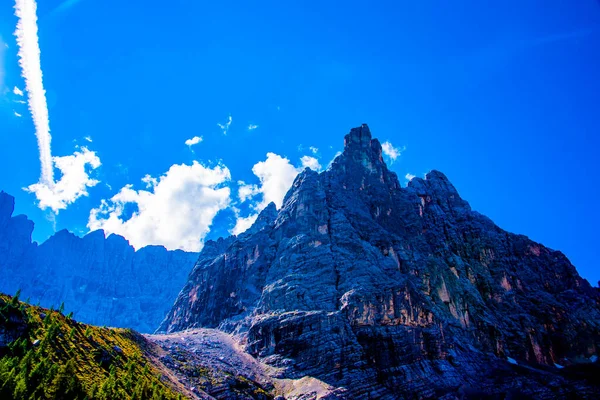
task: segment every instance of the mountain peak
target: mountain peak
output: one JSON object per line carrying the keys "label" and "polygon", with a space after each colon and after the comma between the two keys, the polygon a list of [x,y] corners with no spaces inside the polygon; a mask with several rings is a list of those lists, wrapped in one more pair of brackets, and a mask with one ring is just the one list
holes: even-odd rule
{"label": "mountain peak", "polygon": [[357,145],[361,147],[369,147],[371,143],[372,136],[369,128],[367,124],[362,124],[360,127],[352,128],[350,132],[345,136],[345,140],[344,147],[349,148],[355,147]]}
{"label": "mountain peak", "polygon": [[359,161],[364,165],[375,163],[385,164],[382,157],[382,148],[380,143],[377,139],[373,139],[369,128],[367,124],[362,124],[360,127],[352,128],[348,134],[344,137],[344,150],[343,154],[349,155],[354,161]]}
{"label": "mountain peak", "polygon": [[[308,171],[299,174],[285,198],[274,224],[262,225],[257,229],[203,252],[159,331],[173,332],[198,327],[218,327],[238,334],[248,353],[278,369],[285,378],[315,377],[347,392],[347,398],[398,398],[415,395],[434,398],[477,382],[489,382],[512,365],[507,358],[523,363],[544,364],[548,367],[595,355],[600,333],[600,299],[565,257],[523,237],[505,232],[479,213],[473,212],[444,174],[436,170],[402,188],[383,160],[381,146],[364,124],[346,134],[344,151],[324,174]],[[512,374],[503,381],[494,380],[493,393],[505,393],[515,387],[524,388],[535,397],[554,396],[532,376]],[[273,208],[265,216],[276,215]]]}
{"label": "mountain peak", "polygon": [[345,135],[344,142],[344,150],[341,155],[336,158],[332,164],[330,170],[330,174],[333,179],[345,182],[346,187],[362,188],[361,190],[368,186],[371,187],[371,191],[378,192],[374,187],[379,187],[379,190],[388,191],[400,188],[399,182],[395,173],[389,170],[383,158],[382,151],[382,147],[378,139],[372,138],[371,132],[367,124],[362,124],[360,127],[352,128],[349,133]]}

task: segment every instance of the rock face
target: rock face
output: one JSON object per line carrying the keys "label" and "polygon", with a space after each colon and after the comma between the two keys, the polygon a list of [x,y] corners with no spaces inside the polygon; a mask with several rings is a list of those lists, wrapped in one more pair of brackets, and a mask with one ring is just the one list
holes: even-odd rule
{"label": "rock face", "polygon": [[368,126],[362,125],[345,136],[345,149],[328,170],[320,174],[307,169],[297,177],[278,212],[273,204],[264,210],[253,227],[242,235],[207,243],[173,307],[158,330],[162,332],[174,332],[190,328],[218,328],[236,335],[247,352],[281,372],[281,378],[298,379],[309,375],[342,390],[348,398],[451,398],[481,393],[505,396],[521,393],[539,398],[599,396],[598,387],[577,375],[564,372],[598,353],[600,342],[600,297],[563,254],[521,236],[503,231],[488,218],[472,210],[442,172],[431,171],[425,179],[414,178],[405,189],[383,162],[381,144],[371,136]]}
{"label": "rock face", "polygon": [[39,246],[30,240],[34,224],[22,215],[13,217],[14,197],[0,191],[0,272],[3,277],[0,281],[0,292],[12,294],[21,289],[21,298],[46,307],[57,307],[64,302],[66,312],[73,311],[75,318],[90,324],[132,328],[142,332],[153,332],[169,310],[199,254],[180,251],[167,251],[163,246],[148,246],[136,251],[122,236],[112,235],[106,238],[103,231],[94,231],[81,239],[65,230],[58,232]]}

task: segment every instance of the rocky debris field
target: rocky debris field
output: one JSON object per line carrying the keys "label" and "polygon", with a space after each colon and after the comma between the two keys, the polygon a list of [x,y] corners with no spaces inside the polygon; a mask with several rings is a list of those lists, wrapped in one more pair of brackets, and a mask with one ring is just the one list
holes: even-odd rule
{"label": "rocky debris field", "polygon": [[158,345],[161,349],[157,355],[161,363],[174,374],[178,381],[198,398],[205,399],[290,399],[297,400],[320,399],[338,399],[345,398],[343,389],[337,389],[315,378],[288,379],[282,378],[282,371],[259,361],[244,351],[233,335],[214,329],[193,329],[170,334],[143,335],[150,341]]}

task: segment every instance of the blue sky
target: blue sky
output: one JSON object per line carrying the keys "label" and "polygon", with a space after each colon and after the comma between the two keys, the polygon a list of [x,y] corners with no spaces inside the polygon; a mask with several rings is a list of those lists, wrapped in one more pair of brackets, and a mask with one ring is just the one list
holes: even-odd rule
{"label": "blue sky", "polygon": [[[390,167],[402,177],[409,173],[419,176],[432,169],[443,170],[473,208],[491,217],[498,225],[564,252],[592,284],[600,280],[598,230],[600,225],[598,152],[600,125],[600,2],[594,0],[568,1],[444,2],[262,2],[235,2],[78,0],[60,1],[45,0],[38,5],[39,46],[52,140],[52,155],[70,171],[64,187],[82,186],[88,195],[62,194],[75,199],[56,214],[42,209],[34,194],[22,190],[40,180],[40,160],[32,117],[13,87],[24,89],[14,35],[17,18],[9,1],[0,7],[0,188],[17,197],[17,213],[25,213],[37,224],[33,239],[44,240],[57,229],[66,228],[80,234],[87,233],[92,209],[99,210],[91,227],[104,226],[119,232],[138,244],[154,241],[173,247],[197,248],[200,239],[229,234],[238,220],[249,219],[269,200],[278,200],[302,163],[325,167],[342,147],[343,135],[352,127],[368,122],[375,137],[403,150]],[[203,139],[191,147],[184,142],[197,136]],[[136,213],[144,215],[127,224]],[[151,231],[156,225],[163,233]]]}

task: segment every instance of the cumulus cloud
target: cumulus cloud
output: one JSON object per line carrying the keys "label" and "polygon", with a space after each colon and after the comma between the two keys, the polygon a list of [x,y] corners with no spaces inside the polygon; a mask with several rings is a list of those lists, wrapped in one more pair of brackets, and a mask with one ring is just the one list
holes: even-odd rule
{"label": "cumulus cloud", "polygon": [[157,179],[153,177],[148,174],[146,174],[141,180],[142,182],[146,184],[146,188],[152,188],[158,184],[158,179]]}
{"label": "cumulus cloud", "polygon": [[101,163],[100,159],[94,151],[90,151],[86,147],[82,147],[79,151],[75,151],[73,155],[52,158],[53,164],[61,172],[61,178],[51,186],[44,183],[37,183],[24,188],[27,192],[34,194],[39,202],[39,207],[43,210],[48,208],[57,213],[61,210],[65,209],[79,198],[88,195],[87,188],[97,185],[99,181],[91,178],[89,171],[100,167]]}
{"label": "cumulus cloud", "polygon": [[307,167],[315,171],[320,172],[322,168],[319,162],[315,157],[307,156],[302,156],[301,159],[302,167],[305,168]]}
{"label": "cumulus cloud", "polygon": [[246,217],[241,216],[236,212],[237,217],[235,226],[231,231],[232,234],[238,234],[243,232],[249,228],[256,219],[258,215],[269,203],[274,202],[277,208],[281,208],[284,197],[298,174],[307,167],[320,172],[321,166],[316,158],[304,155],[301,159],[301,166],[297,167],[292,164],[289,159],[271,152],[268,152],[266,160],[257,163],[253,166],[252,171],[258,178],[260,183],[258,185],[248,184],[242,181],[238,182],[239,186],[238,191],[238,196],[241,202],[251,200],[258,196],[262,197],[251,205],[252,213]]}
{"label": "cumulus cloud", "polygon": [[259,211],[265,208],[269,203],[274,202],[278,210],[282,205],[284,197],[296,177],[303,168],[296,168],[288,159],[274,153],[269,152],[265,161],[259,162],[253,166],[252,171],[258,177],[260,182],[259,191],[262,195],[262,200],[257,207]]}
{"label": "cumulus cloud", "polygon": [[257,129],[259,126],[255,124],[249,124],[248,126],[248,130],[251,131]]}
{"label": "cumulus cloud", "polygon": [[84,139],[85,140],[88,142],[92,143],[93,141],[91,137],[92,136],[85,136]]}
{"label": "cumulus cloud", "polygon": [[[192,165],[172,165],[166,173],[155,179],[148,176],[143,178],[148,190],[135,190],[132,185],[126,185],[114,196],[108,200],[102,200],[99,207],[91,210],[87,226],[90,230],[103,229],[108,233],[122,234],[137,249],[147,245],[162,245],[169,249],[180,249],[188,251],[199,251],[217,213],[227,207],[230,202],[230,188],[223,185],[231,179],[230,172],[227,167],[221,165],[211,168],[194,161]],[[137,209],[130,216],[126,211],[126,206]]]}
{"label": "cumulus cloud", "polygon": [[224,135],[227,135],[229,128],[232,122],[232,116],[230,115],[229,114],[228,119],[224,124],[218,123],[217,124],[222,131]]}
{"label": "cumulus cloud", "polygon": [[405,149],[405,147],[399,148],[394,147],[389,141],[387,141],[382,144],[382,148],[383,154],[384,154],[389,158],[391,163],[393,163],[401,154]]}
{"label": "cumulus cloud", "polygon": [[254,223],[258,217],[258,213],[253,213],[255,214],[252,214],[247,217],[240,217],[239,214],[238,214],[234,228],[229,232],[234,235],[238,235],[244,232],[250,228]]}
{"label": "cumulus cloud", "polygon": [[24,94],[16,85],[13,90],[13,92],[14,94],[19,96],[23,96]]}
{"label": "cumulus cloud", "polygon": [[189,147],[193,146],[203,141],[203,137],[199,136],[195,136],[192,138],[188,139],[185,141],[185,145],[186,145]]}
{"label": "cumulus cloud", "polygon": [[260,188],[256,185],[250,184],[246,184],[242,181],[238,181],[238,196],[241,202],[244,202],[259,194],[260,192]]}
{"label": "cumulus cloud", "polygon": [[410,181],[417,176],[414,175],[409,173],[408,172],[405,176],[405,179],[409,181]]}

